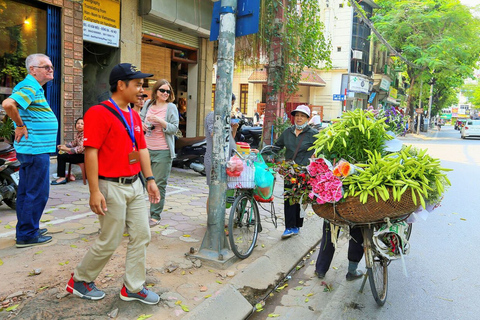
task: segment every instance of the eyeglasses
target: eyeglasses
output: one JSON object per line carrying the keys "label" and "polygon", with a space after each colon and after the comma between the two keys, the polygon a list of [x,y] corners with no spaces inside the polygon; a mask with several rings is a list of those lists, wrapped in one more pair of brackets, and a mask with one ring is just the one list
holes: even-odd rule
{"label": "eyeglasses", "polygon": [[170,94],[171,92],[171,90],[161,89],[161,88],[157,90],[160,91],[162,93],[166,93]]}
{"label": "eyeglasses", "polygon": [[46,70],[47,71],[54,71],[54,67],[52,66],[48,66],[49,65],[45,66],[32,66],[38,68],[42,68]]}

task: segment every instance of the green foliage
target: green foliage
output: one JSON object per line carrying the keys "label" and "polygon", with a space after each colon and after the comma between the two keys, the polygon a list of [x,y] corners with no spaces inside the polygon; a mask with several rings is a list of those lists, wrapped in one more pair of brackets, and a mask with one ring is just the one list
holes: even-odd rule
{"label": "green foliage", "polygon": [[0,120],[0,137],[11,141],[14,133],[14,127],[13,122],[9,117],[5,117],[1,122]]}
{"label": "green foliage", "polygon": [[[323,32],[324,26],[321,21],[319,0],[285,0],[284,17],[279,17],[278,12],[282,5],[282,0],[262,0],[261,7],[259,33],[237,39],[235,56],[236,64],[257,67],[267,65],[277,67],[269,69],[269,79],[274,90],[268,94],[273,95],[282,92],[288,96],[298,90],[298,82],[305,67],[310,68],[331,67],[330,55],[331,49],[331,43],[325,36]],[[271,60],[274,55],[273,50],[278,47],[281,51],[276,53],[280,57],[278,62]]]}
{"label": "green foliage", "polygon": [[[474,17],[466,6],[460,4],[458,0],[419,0],[415,1],[407,0],[379,0],[375,2],[381,7],[372,19],[376,28],[394,48],[406,58],[421,68],[407,67],[408,77],[410,81],[409,102],[418,100],[418,86],[422,77],[424,81],[424,85],[428,87],[428,81],[435,77],[434,96],[433,104],[440,108],[449,106],[441,104],[451,102],[456,92],[455,88],[459,88],[463,83],[465,79],[472,75],[480,54],[480,19]],[[425,89],[423,96],[428,97],[428,89]]]}
{"label": "green foliage", "polygon": [[375,151],[384,154],[384,141],[393,138],[386,134],[385,118],[376,121],[372,112],[366,112],[361,109],[356,109],[353,111],[346,112],[341,119],[320,132],[315,136],[317,139],[311,149],[315,149],[315,156],[322,155],[330,161],[344,159],[352,163],[365,162],[368,160],[368,151]]}

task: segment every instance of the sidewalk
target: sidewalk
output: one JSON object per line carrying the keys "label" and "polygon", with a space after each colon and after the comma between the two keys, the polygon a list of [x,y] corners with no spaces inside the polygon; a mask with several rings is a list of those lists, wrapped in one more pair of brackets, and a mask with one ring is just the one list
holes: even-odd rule
{"label": "sidewalk", "polygon": [[[65,185],[51,186],[49,200],[41,221],[43,227],[47,227],[54,240],[48,245],[21,249],[15,247],[14,241],[16,217],[14,211],[4,205],[0,206],[0,273],[2,277],[0,292],[0,309],[20,305],[12,312],[0,311],[0,319],[12,319],[16,313],[18,319],[56,319],[60,317],[66,319],[136,319],[143,315],[152,315],[149,319],[242,319],[250,313],[253,308],[251,304],[261,297],[289,272],[320,239],[322,220],[312,212],[308,213],[300,236],[281,241],[280,237],[284,230],[282,182],[277,180],[275,206],[279,222],[276,230],[270,220],[270,213],[260,209],[263,229],[253,253],[248,259],[238,260],[226,270],[216,269],[186,256],[192,246],[197,251],[205,234],[207,217],[205,207],[208,190],[204,177],[190,170],[173,168],[167,191],[166,202],[161,224],[152,229],[152,238],[147,255],[147,285],[161,295],[162,301],[156,306],[150,306],[135,302],[122,302],[117,295],[123,283],[124,263],[127,239],[123,241],[96,281],[97,286],[108,294],[104,300],[94,302],[67,295],[64,288],[74,268],[97,237],[99,229],[98,220],[88,206],[88,186],[84,186],[80,178]],[[117,313],[117,317],[108,317],[112,313]]]}

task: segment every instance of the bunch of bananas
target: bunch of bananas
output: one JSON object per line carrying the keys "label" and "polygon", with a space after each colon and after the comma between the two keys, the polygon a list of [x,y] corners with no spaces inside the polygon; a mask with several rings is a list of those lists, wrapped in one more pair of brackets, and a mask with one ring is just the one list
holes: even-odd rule
{"label": "bunch of bananas", "polygon": [[433,158],[426,154],[427,149],[419,150],[411,146],[405,147],[399,152],[391,153],[384,156],[378,151],[364,150],[368,155],[368,161],[364,164],[355,164],[358,170],[358,174],[350,175],[343,180],[343,184],[345,189],[345,197],[350,196],[359,196],[361,202],[365,204],[369,195],[373,197],[378,201],[378,196],[385,201],[390,198],[390,189],[393,196],[393,201],[400,201],[402,196],[407,190],[411,190],[412,200],[416,205],[420,200],[420,203],[425,209],[426,203],[435,203],[439,201],[444,191],[444,185],[451,185],[445,172],[452,170],[440,167],[440,160]]}

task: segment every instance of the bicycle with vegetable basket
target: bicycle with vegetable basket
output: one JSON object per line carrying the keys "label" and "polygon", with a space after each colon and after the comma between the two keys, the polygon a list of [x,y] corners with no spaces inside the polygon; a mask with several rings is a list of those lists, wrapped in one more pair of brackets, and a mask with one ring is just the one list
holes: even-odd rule
{"label": "bicycle with vegetable basket", "polygon": [[431,157],[424,151],[411,146],[403,146],[393,133],[386,131],[385,118],[376,119],[374,113],[358,109],[344,114],[342,118],[317,134],[313,148],[315,157],[307,167],[294,167],[284,162],[276,168],[278,172],[288,179],[296,182],[287,195],[294,202],[310,202],[315,213],[332,224],[334,228],[361,227],[364,240],[364,253],[367,272],[360,290],[364,288],[367,278],[376,303],[382,307],[387,299],[388,280],[388,267],[392,260],[401,259],[409,252],[410,246],[408,242],[412,229],[410,217],[415,210],[426,209],[430,211],[439,206],[446,188],[450,183],[445,172],[451,170],[440,167],[440,160]]}
{"label": "bicycle with vegetable basket", "polygon": [[[228,185],[229,189],[233,189],[233,195],[227,198],[227,208],[231,205],[228,224],[228,236],[231,249],[237,257],[244,259],[250,256],[256,244],[259,234],[262,230],[259,206],[266,211],[270,213],[271,220],[275,227],[277,227],[277,219],[273,202],[273,191],[275,182],[275,178],[267,164],[273,159],[273,155],[278,148],[271,146],[266,146],[260,152],[258,156],[246,156],[236,152],[236,156],[232,157],[227,168],[227,172],[235,166],[243,166],[240,176],[228,176]],[[261,204],[266,204],[270,203],[270,210]]]}

